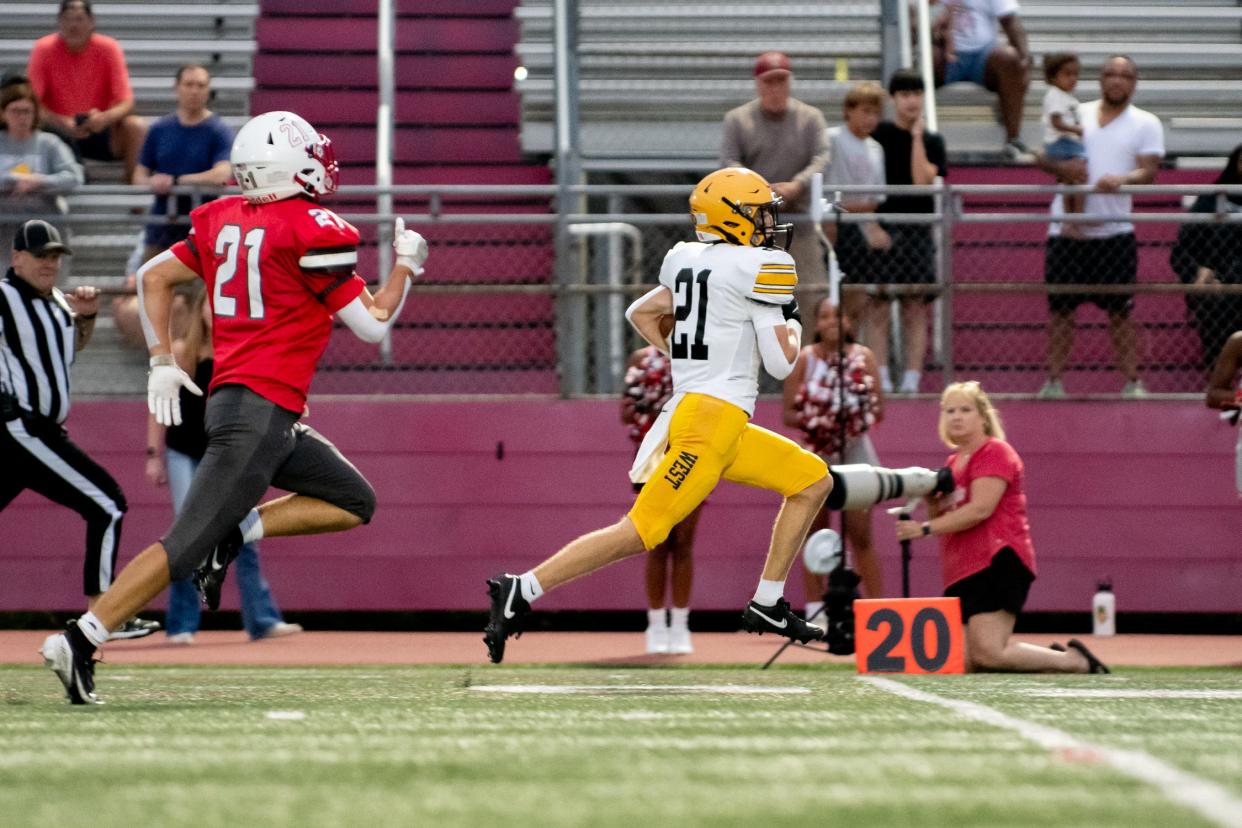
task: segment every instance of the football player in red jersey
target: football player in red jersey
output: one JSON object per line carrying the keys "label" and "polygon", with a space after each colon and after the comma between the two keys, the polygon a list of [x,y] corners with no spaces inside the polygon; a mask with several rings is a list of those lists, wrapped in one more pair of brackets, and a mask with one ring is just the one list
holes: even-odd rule
{"label": "football player in red jersey", "polygon": [[[190,237],[146,263],[139,273],[140,310],[150,353],[149,408],[163,426],[180,422],[179,392],[203,393],[175,363],[170,351],[169,316],[174,285],[200,278],[205,282],[212,309],[215,368],[206,409],[207,451],[194,477],[182,511],[167,534],[127,565],[91,611],[45,641],[41,652],[74,704],[96,703],[92,655],[114,630],[167,587],[171,579],[193,574],[210,608],[216,608],[225,570],[243,543],[263,537],[342,531],[370,521],[376,495],[360,472],[326,439],[300,421],[315,364],[328,343],[334,315],[366,342],[379,342],[398,315],[413,277],[420,274],[428,252],[425,240],[396,219],[396,262],[386,283],[373,296],[355,271],[359,231],[317,201],[336,189],[338,170],[330,142],[302,118],[290,112],[271,112],[253,118],[237,134],[230,158],[242,195],[217,199],[192,211]],[[255,507],[270,484],[291,493]]]}

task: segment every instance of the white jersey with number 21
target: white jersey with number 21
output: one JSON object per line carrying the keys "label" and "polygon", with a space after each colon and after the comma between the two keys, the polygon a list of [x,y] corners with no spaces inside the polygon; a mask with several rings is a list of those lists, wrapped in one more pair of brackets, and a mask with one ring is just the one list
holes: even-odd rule
{"label": "white jersey with number 21", "polygon": [[758,373],[762,362],[756,332],[769,336],[772,328],[785,325],[781,306],[793,301],[797,278],[793,259],[785,250],[736,246],[725,243],[682,242],[673,247],[664,259],[658,282],[673,293],[675,327],[669,336],[674,394],[697,393],[724,400],[752,414],[758,391]]}

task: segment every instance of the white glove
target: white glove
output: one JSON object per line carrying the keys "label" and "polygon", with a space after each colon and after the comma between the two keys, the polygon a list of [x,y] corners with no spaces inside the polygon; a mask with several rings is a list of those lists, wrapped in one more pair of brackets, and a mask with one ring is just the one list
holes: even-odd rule
{"label": "white glove", "polygon": [[396,218],[394,228],[394,239],[393,246],[396,253],[396,264],[408,268],[416,275],[421,275],[423,271],[423,265],[429,254],[427,242],[418,232],[405,229],[404,218]]}
{"label": "white glove", "polygon": [[179,390],[183,387],[193,394],[202,396],[203,392],[194,382],[190,376],[175,365],[159,364],[151,367],[148,382],[148,406],[150,413],[154,415],[159,424],[165,426],[180,425],[182,421],[179,397]]}

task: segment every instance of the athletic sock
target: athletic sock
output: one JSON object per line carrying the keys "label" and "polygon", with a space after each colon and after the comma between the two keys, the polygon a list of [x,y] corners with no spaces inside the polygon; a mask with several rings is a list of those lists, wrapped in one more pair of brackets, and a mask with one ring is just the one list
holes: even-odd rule
{"label": "athletic sock", "polygon": [[672,607],[670,610],[670,628],[683,629],[688,629],[688,618],[690,610],[689,607]]}
{"label": "athletic sock", "polygon": [[761,579],[753,598],[753,601],[761,606],[770,607],[775,606],[778,600],[783,597],[785,581],[779,581],[765,580]]}
{"label": "athletic sock", "polygon": [[544,591],[541,585],[532,570],[518,576],[519,583],[522,597],[529,603],[532,603],[540,597]]}
{"label": "athletic sock", "polygon": [[263,531],[263,525],[257,509],[252,509],[242,520],[239,525],[244,543],[253,543],[258,541],[264,536]]}
{"label": "athletic sock", "polygon": [[824,602],[820,601],[807,601],[805,607],[805,612],[804,619],[810,621],[812,620],[823,621],[823,616],[821,612],[824,606]]}
{"label": "athletic sock", "polygon": [[893,387],[891,379],[890,369],[886,366],[879,366],[879,373],[883,392],[889,392],[893,391]]}
{"label": "athletic sock", "polygon": [[[89,652],[93,652],[98,647],[103,645],[109,639],[109,632],[93,612],[88,612],[78,619],[77,623],[69,628],[68,633],[76,648],[85,648]],[[74,634],[75,630],[81,637],[80,641]]]}
{"label": "athletic sock", "polygon": [[917,370],[905,370],[903,374],[900,392],[911,393],[918,393],[921,377],[921,372]]}
{"label": "athletic sock", "polygon": [[663,607],[658,609],[649,609],[647,613],[648,617],[648,629],[663,628],[667,625],[666,611]]}

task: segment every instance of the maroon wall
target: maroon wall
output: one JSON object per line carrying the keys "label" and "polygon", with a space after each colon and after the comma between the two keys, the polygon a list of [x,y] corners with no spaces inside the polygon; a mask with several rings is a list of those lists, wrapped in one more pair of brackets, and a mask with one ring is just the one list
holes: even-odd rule
{"label": "maroon wall", "polygon": [[[631,451],[611,402],[574,401],[446,402],[370,401],[316,399],[309,422],[336,442],[372,480],[379,494],[379,512],[371,525],[342,535],[268,540],[261,545],[266,569],[282,607],[305,610],[423,610],[484,608],[483,579],[496,571],[525,569],[577,534],[610,523],[626,510],[630,498],[626,475]],[[1234,432],[1199,404],[1190,402],[1013,402],[1001,405],[1011,440],[1026,460],[1032,523],[1040,573],[1028,606],[1033,610],[1086,610],[1098,577],[1113,577],[1120,611],[1238,611],[1242,606],[1242,508],[1232,490]],[[72,513],[26,492],[0,514],[0,611],[78,608],[84,524]],[[694,606],[705,609],[740,608],[754,589],[777,504],[776,496],[725,483],[709,500],[699,530]],[[119,478],[131,503],[123,533],[122,562],[165,530],[171,516],[166,493],[143,479],[144,406],[136,402],[76,403],[70,422],[72,437]],[[935,401],[895,401],[875,437],[884,464],[938,466],[947,454],[935,439]],[[641,608],[641,561],[632,560],[552,594],[540,604],[545,609]],[[915,543],[914,592],[931,594],[940,588],[935,545]],[[899,589],[898,548],[891,534],[891,518],[880,513],[874,521],[891,593]],[[764,403],[756,421],[772,427],[780,412],[774,404]],[[790,596],[800,603],[801,587],[791,580]],[[225,595],[225,607],[237,606],[231,585]]]}

